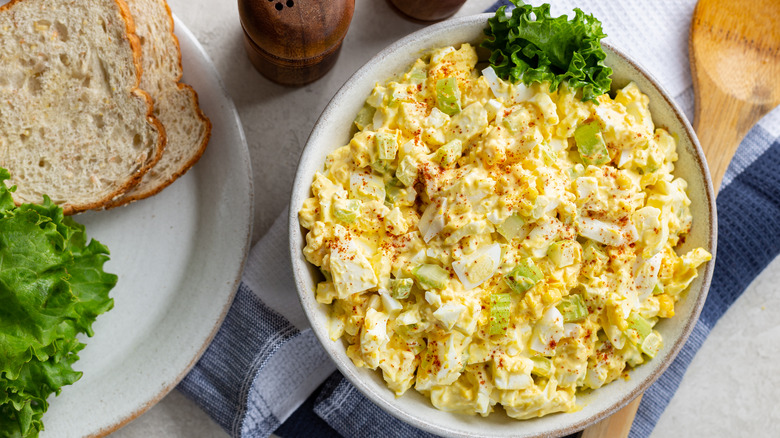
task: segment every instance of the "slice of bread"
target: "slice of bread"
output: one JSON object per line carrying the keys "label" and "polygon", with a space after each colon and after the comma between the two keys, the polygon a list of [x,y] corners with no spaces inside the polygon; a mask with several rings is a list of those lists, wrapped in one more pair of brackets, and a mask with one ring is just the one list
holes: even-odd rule
{"label": "slice of bread", "polygon": [[125,194],[111,202],[109,208],[154,195],[169,185],[196,163],[204,152],[210,136],[211,124],[199,107],[197,93],[189,86],[179,82],[182,76],[181,56],[178,41],[173,32],[174,24],[170,9],[165,0],[126,0],[134,20],[136,32],[140,40],[142,50],[141,63],[143,72],[140,87],[151,95],[154,101],[154,114],[164,125],[167,138],[166,148],[161,159],[142,179],[140,183]]}
{"label": "slice of bread", "polygon": [[162,125],[152,114],[152,102],[148,95],[138,88],[141,74],[140,61],[140,46],[129,11],[123,0],[14,0],[0,8],[0,165],[10,171],[12,184],[18,186],[13,198],[18,202],[40,203],[45,193],[68,214],[90,209],[101,208],[139,182],[141,178],[161,157],[165,142],[165,132]]}

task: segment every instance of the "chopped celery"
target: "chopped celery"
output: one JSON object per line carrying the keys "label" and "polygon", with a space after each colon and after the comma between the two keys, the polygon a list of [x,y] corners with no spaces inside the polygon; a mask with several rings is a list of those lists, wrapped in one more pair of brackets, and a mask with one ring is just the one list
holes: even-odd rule
{"label": "chopped celery", "polygon": [[663,345],[661,336],[655,331],[651,331],[645,338],[640,347],[641,351],[645,354],[652,358],[656,357],[655,356]]}
{"label": "chopped celery", "polygon": [[501,335],[505,334],[509,324],[509,319],[511,303],[511,298],[509,293],[490,294],[490,320],[489,335]]}
{"label": "chopped celery", "polygon": [[598,122],[593,121],[579,126],[575,129],[574,136],[580,156],[586,165],[599,165],[604,164],[610,161],[610,157],[599,126]]}
{"label": "chopped celery", "polygon": [[410,331],[410,327],[406,325],[400,324],[398,325],[397,325],[394,331],[395,333],[403,338],[408,338],[410,334],[409,331]]}
{"label": "chopped celery", "polygon": [[393,166],[393,161],[391,160],[378,159],[370,164],[370,167],[375,171],[383,175],[386,174],[390,174],[392,175],[394,171]]}
{"label": "chopped celery", "polygon": [[462,141],[455,139],[440,147],[435,153],[433,160],[441,164],[442,167],[450,167],[455,164],[455,163],[462,153]]}
{"label": "chopped celery", "polygon": [[652,294],[655,295],[660,295],[664,293],[664,289],[662,284],[659,282],[657,282],[653,289]]}
{"label": "chopped celery", "polygon": [[601,244],[591,240],[588,240],[585,244],[583,248],[583,256],[585,260],[590,261],[594,261],[600,264],[606,264],[609,259]]}
{"label": "chopped celery", "polygon": [[427,66],[425,62],[418,60],[412,67],[410,71],[408,71],[406,75],[409,81],[413,84],[419,84],[423,82],[427,77]]}
{"label": "chopped celery", "polygon": [[449,280],[449,272],[440,266],[435,264],[423,264],[414,269],[413,273],[421,285],[428,288],[443,289],[446,287]]}
{"label": "chopped celery", "polygon": [[412,72],[411,73],[409,77],[410,82],[414,84],[420,84],[424,82],[427,77],[427,73],[424,71],[420,70],[416,70]]}
{"label": "chopped celery", "polygon": [[578,322],[584,319],[588,314],[588,310],[584,303],[582,296],[578,294],[574,295],[570,295],[562,298],[561,302],[555,306],[562,315],[564,319],[564,323]]}
{"label": "chopped celery", "polygon": [[636,336],[629,336],[629,338],[637,342],[634,343],[641,345],[649,334],[652,333],[652,326],[649,321],[635,312],[632,312],[626,320],[628,323],[628,330],[635,332]]}
{"label": "chopped celery", "polygon": [[386,201],[394,205],[411,205],[414,203],[416,196],[416,191],[411,187],[406,187],[395,177],[385,184],[386,197]]}
{"label": "chopped celery", "polygon": [[391,296],[396,299],[406,299],[409,295],[413,284],[413,280],[409,278],[400,278],[396,279],[390,279],[391,292]]}
{"label": "chopped celery", "polygon": [[528,258],[516,266],[512,271],[505,275],[504,279],[508,286],[514,291],[518,293],[522,293],[530,289],[535,286],[537,282],[543,278],[542,272],[530,258]]}
{"label": "chopped celery", "polygon": [[542,377],[550,377],[552,374],[552,366],[553,368],[552,360],[546,357],[542,356],[534,356],[530,358],[533,363],[533,368],[532,373]]}
{"label": "chopped celery", "polygon": [[554,243],[548,248],[547,254],[550,259],[557,267],[562,268],[577,263],[581,260],[581,246],[576,240],[562,240]]}
{"label": "chopped celery", "polygon": [[397,133],[383,132],[378,132],[375,136],[375,144],[378,151],[378,155],[381,160],[394,160],[398,149],[398,137]]}
{"label": "chopped celery", "polygon": [[422,69],[416,69],[412,70],[409,74],[409,79],[411,83],[415,84],[419,84],[423,82],[424,82],[427,77],[427,72],[426,72],[423,67]]}
{"label": "chopped celery", "polygon": [[437,108],[446,114],[451,116],[461,112],[461,106],[460,102],[461,94],[458,85],[457,79],[453,77],[449,77],[447,78],[439,79],[436,84],[437,102]]}
{"label": "chopped celery", "polygon": [[514,214],[510,216],[502,223],[496,227],[497,232],[509,241],[522,234],[525,221],[518,214]]}
{"label": "chopped celery", "polygon": [[376,110],[375,108],[367,104],[365,104],[363,108],[359,111],[354,121],[355,125],[359,130],[363,130],[367,126],[372,125],[373,121],[374,114]]}
{"label": "chopped celery", "polygon": [[354,223],[357,219],[359,215],[361,207],[361,201],[353,199],[336,198],[332,206],[332,212],[334,217],[338,220],[347,223]]}
{"label": "chopped celery", "polygon": [[413,158],[407,155],[400,162],[396,171],[396,176],[404,185],[409,186],[413,186],[417,178],[418,170]]}

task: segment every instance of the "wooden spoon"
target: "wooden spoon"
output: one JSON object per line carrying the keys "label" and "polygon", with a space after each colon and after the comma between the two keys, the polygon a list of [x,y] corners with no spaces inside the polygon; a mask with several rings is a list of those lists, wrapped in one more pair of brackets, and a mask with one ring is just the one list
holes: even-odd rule
{"label": "wooden spoon", "polygon": [[[689,53],[695,96],[695,112],[694,127],[708,162],[714,189],[717,193],[726,170],[739,144],[750,129],[766,114],[780,104],[780,0],[699,0],[693,15],[689,43]],[[614,415],[586,429],[580,438],[622,438],[628,436],[641,396]]]}
{"label": "wooden spoon", "polygon": [[694,127],[708,162],[715,191],[719,189],[722,178],[737,147],[750,129],[766,114],[780,104],[780,0],[703,0],[698,2],[693,17],[689,45],[690,60],[695,94],[695,118]]}

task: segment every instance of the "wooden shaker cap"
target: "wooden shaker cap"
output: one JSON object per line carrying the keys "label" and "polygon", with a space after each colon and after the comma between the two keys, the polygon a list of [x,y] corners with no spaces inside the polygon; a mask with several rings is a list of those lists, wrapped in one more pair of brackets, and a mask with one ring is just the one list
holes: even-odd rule
{"label": "wooden shaker cap", "polygon": [[335,63],[344,37],[349,27],[354,10],[354,0],[238,0],[239,13],[244,35],[245,46],[250,60],[257,70],[272,81],[286,85],[302,85],[321,78]]}

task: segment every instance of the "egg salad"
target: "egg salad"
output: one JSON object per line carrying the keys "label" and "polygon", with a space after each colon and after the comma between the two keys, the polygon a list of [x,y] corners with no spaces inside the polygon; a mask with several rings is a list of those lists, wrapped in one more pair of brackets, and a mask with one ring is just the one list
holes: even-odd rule
{"label": "egg salad", "polygon": [[547,83],[530,86],[502,81],[490,67],[478,71],[476,49],[465,44],[437,50],[414,63],[408,72],[374,88],[355,120],[354,137],[327,157],[323,170],[313,177],[312,193],[299,210],[300,223],[307,229],[305,259],[321,269],[324,279],[316,286],[316,301],[329,305],[329,332],[332,340],[345,339],[349,356],[357,366],[380,369],[388,387],[399,396],[414,387],[441,410],[488,415],[500,404],[510,417],[521,419],[577,410],[576,393],[614,381],[626,370],[654,357],[664,344],[654,326],[660,318],[673,317],[677,300],[697,275],[697,267],[712,257],[701,247],[679,256],[675,250],[693,225],[685,180],[671,175],[677,158],[675,137],[653,125],[647,98],[632,82],[611,97],[607,94],[585,103],[565,83],[553,92]]}

